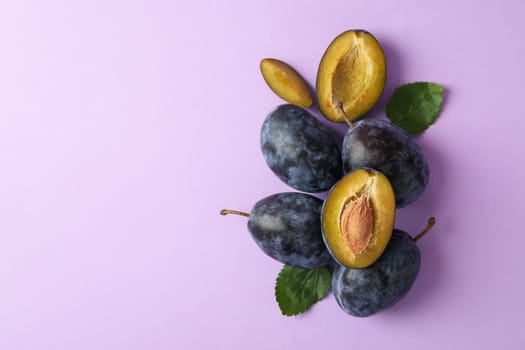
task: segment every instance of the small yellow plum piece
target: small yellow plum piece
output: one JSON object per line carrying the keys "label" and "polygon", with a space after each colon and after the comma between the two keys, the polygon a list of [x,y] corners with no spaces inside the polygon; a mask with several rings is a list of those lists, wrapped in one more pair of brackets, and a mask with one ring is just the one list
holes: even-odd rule
{"label": "small yellow plum piece", "polygon": [[313,103],[313,98],[309,87],[305,80],[288,64],[279,60],[271,58],[266,58],[260,61],[260,68],[264,79],[274,93],[289,103],[302,107],[311,107]]}

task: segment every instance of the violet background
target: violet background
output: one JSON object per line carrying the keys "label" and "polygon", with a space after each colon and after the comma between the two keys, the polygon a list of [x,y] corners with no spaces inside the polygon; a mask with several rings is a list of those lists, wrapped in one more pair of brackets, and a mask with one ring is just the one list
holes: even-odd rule
{"label": "violet background", "polygon": [[[418,1],[414,0],[320,1],[100,1],[20,1],[1,1],[0,7],[0,350],[197,349],[522,349],[525,345],[522,323],[525,306],[523,209],[525,166],[523,95],[525,91],[523,1]],[[421,274],[407,297],[389,310],[367,319],[352,318],[341,311],[331,295],[300,317],[282,317],[274,299],[274,281],[281,265],[262,254],[249,236],[244,218],[218,216],[220,208],[249,210],[256,201],[272,193],[290,190],[269,171],[259,149],[259,129],[266,114],[282,101],[267,88],[257,68],[262,57],[281,58],[292,65],[313,84],[319,61],[329,42],[340,32],[354,28],[369,29],[384,46],[388,63],[388,82],[381,100],[368,116],[384,118],[384,106],[396,85],[421,80],[440,82],[446,87],[445,104],[437,123],[417,139],[428,159],[432,176],[427,190],[415,204],[398,211],[397,227],[416,234],[433,214],[439,220],[433,231],[418,243],[422,253]],[[325,121],[340,137],[345,129]]]}

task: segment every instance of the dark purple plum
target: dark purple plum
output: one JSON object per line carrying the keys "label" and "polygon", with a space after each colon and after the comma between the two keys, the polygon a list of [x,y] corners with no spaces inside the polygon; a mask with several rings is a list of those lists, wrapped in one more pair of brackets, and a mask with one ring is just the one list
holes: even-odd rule
{"label": "dark purple plum", "polygon": [[320,217],[323,201],[311,195],[300,193],[285,192],[269,196],[257,202],[249,214],[227,210],[220,211],[223,215],[232,213],[248,216],[248,228],[254,240],[264,253],[282,263],[306,269],[328,265],[332,259],[325,246],[322,238]]}
{"label": "dark purple plum", "polygon": [[261,129],[261,138],[260,142],[263,155],[268,165],[277,177],[290,186],[298,190],[306,192],[321,192],[329,190],[342,176],[342,167],[341,154],[336,142],[330,130],[326,127],[307,111],[299,107],[289,104],[277,106],[266,118]]}
{"label": "dark purple plum", "polygon": [[394,191],[398,208],[404,207],[417,199],[425,189],[429,179],[429,170],[427,162],[418,146],[406,131],[386,120],[377,120],[367,119],[358,122],[348,130],[344,139],[342,149],[343,168],[345,173],[359,168],[368,167],[382,172],[390,181]]}
{"label": "dark purple plum", "polygon": [[337,264],[332,275],[332,291],[338,304],[342,310],[351,315],[361,317],[370,316],[395,304],[407,294],[417,277],[420,267],[420,252],[416,241],[428,232],[435,222],[435,218],[430,218],[424,230],[414,238],[403,231],[394,229],[390,240],[385,250],[378,260],[368,267],[361,269],[348,268],[342,265]]}

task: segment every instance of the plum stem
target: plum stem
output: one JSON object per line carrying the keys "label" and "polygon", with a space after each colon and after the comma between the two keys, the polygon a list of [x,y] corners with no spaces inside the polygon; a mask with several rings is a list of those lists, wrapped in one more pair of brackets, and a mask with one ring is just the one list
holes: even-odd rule
{"label": "plum stem", "polygon": [[337,106],[341,112],[346,122],[350,128],[354,128],[354,124],[352,123],[350,119],[346,113],[343,108],[342,102],[340,101],[338,101],[337,104]]}
{"label": "plum stem", "polygon": [[421,238],[427,233],[429,232],[436,222],[436,220],[434,217],[430,217],[428,220],[427,226],[417,235],[413,238],[414,241],[418,241]]}
{"label": "plum stem", "polygon": [[249,213],[233,210],[223,209],[220,211],[220,215],[226,215],[231,214],[238,215],[242,216],[249,217],[250,214]]}

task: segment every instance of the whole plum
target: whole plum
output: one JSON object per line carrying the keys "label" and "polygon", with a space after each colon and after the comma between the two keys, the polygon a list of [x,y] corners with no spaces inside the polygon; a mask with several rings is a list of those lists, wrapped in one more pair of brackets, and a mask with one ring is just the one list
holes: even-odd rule
{"label": "whole plum", "polygon": [[277,177],[290,186],[298,190],[306,192],[321,192],[329,190],[342,176],[342,167],[341,154],[336,142],[330,130],[326,127],[307,111],[299,107],[289,104],[276,107],[266,118],[261,129],[261,137],[260,141],[262,152],[267,164]]}
{"label": "whole plum", "polygon": [[282,263],[306,269],[328,265],[332,259],[323,242],[321,230],[321,210],[323,203],[321,199],[302,193],[286,192],[269,196],[257,202],[250,213],[245,213],[227,210],[223,210],[220,214],[240,214],[248,217],[248,228],[254,240],[264,253]]}
{"label": "whole plum", "polygon": [[346,173],[358,168],[367,167],[380,171],[390,180],[396,199],[396,206],[400,208],[412,203],[422,194],[429,180],[429,170],[427,162],[419,147],[406,131],[386,120],[379,120],[367,119],[358,122],[352,127],[350,127],[344,138],[342,149],[343,168]]}
{"label": "whole plum", "polygon": [[420,265],[420,253],[416,244],[405,232],[394,230],[390,241],[383,255],[372,265],[363,269],[357,269],[347,268],[341,265],[336,267],[332,279],[332,290],[337,302],[344,312],[354,316],[363,317],[372,315],[393,305],[406,295],[418,274]]}

